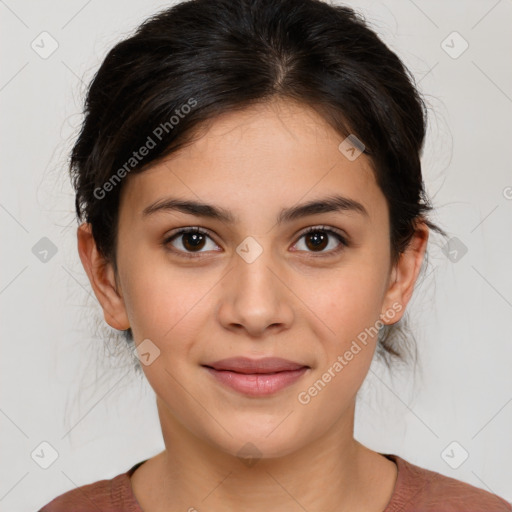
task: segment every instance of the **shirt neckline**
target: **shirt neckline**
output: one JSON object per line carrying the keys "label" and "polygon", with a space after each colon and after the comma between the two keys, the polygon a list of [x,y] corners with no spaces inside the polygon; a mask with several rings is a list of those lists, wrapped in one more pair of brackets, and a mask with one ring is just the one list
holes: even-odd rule
{"label": "shirt neckline", "polygon": [[[400,497],[406,495],[404,488],[407,477],[406,473],[410,472],[410,468],[408,469],[408,464],[399,455],[376,452],[395,463],[397,467],[397,476],[392,494],[388,503],[382,512],[397,512],[401,509],[402,505]],[[130,512],[144,512],[133,491],[131,480],[133,473],[143,464],[150,459],[145,459],[133,465],[126,473],[118,476],[118,483],[122,488],[120,494],[122,494],[129,508]]]}

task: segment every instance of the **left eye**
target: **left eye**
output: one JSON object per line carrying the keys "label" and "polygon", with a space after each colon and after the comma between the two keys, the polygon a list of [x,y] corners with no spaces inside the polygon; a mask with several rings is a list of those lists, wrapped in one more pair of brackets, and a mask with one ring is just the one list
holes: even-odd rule
{"label": "left eye", "polygon": [[[305,239],[303,244],[306,248],[307,252],[335,253],[341,250],[348,245],[345,238],[339,233],[331,229],[320,227],[312,227],[302,234],[299,240]],[[333,238],[337,239],[338,244],[329,242]],[[329,250],[324,250],[330,246],[331,246]],[[300,245],[298,242],[296,245]]]}

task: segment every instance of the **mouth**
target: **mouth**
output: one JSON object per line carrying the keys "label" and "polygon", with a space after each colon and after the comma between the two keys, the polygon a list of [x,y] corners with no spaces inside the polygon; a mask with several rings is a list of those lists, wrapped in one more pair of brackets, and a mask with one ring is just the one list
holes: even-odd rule
{"label": "mouth", "polygon": [[202,365],[218,382],[244,395],[255,397],[261,397],[271,395],[291,385],[301,378],[310,368],[309,366],[296,362],[280,358],[272,358],[254,359],[243,357],[237,357],[222,360]]}

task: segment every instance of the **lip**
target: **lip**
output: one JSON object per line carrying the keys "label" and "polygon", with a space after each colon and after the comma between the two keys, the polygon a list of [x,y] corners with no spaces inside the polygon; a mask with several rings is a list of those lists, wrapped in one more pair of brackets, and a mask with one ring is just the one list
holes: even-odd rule
{"label": "lip", "polygon": [[239,373],[250,374],[267,374],[277,372],[296,370],[308,366],[306,365],[282,358],[268,357],[258,359],[254,359],[246,357],[234,357],[225,359],[224,359],[205,365],[216,370],[227,370]]}
{"label": "lip", "polygon": [[303,376],[310,366],[280,358],[272,358],[253,359],[245,357],[234,357],[203,365],[210,374],[219,382],[242,394],[255,397],[259,397],[271,395],[293,384]]}

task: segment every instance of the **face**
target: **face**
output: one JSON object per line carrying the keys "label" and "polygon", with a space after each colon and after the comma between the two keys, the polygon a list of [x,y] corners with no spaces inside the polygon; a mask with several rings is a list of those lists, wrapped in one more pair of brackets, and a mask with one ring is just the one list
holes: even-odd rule
{"label": "face", "polygon": [[[194,143],[141,173],[129,176],[121,195],[117,251],[118,293],[93,283],[109,324],[119,329],[131,328],[137,345],[142,344],[142,367],[170,423],[233,455],[250,441],[266,457],[284,456],[322,437],[329,431],[345,428],[358,391],[368,371],[376,345],[378,328],[384,323],[394,323],[402,316],[422,259],[424,243],[397,267],[391,267],[388,208],[365,154],[351,160],[337,148],[344,139],[310,108],[290,102],[276,102],[218,116]],[[286,370],[270,366],[264,370],[248,367],[222,368],[221,359],[246,357],[256,364],[264,358],[282,358],[290,363]]]}

